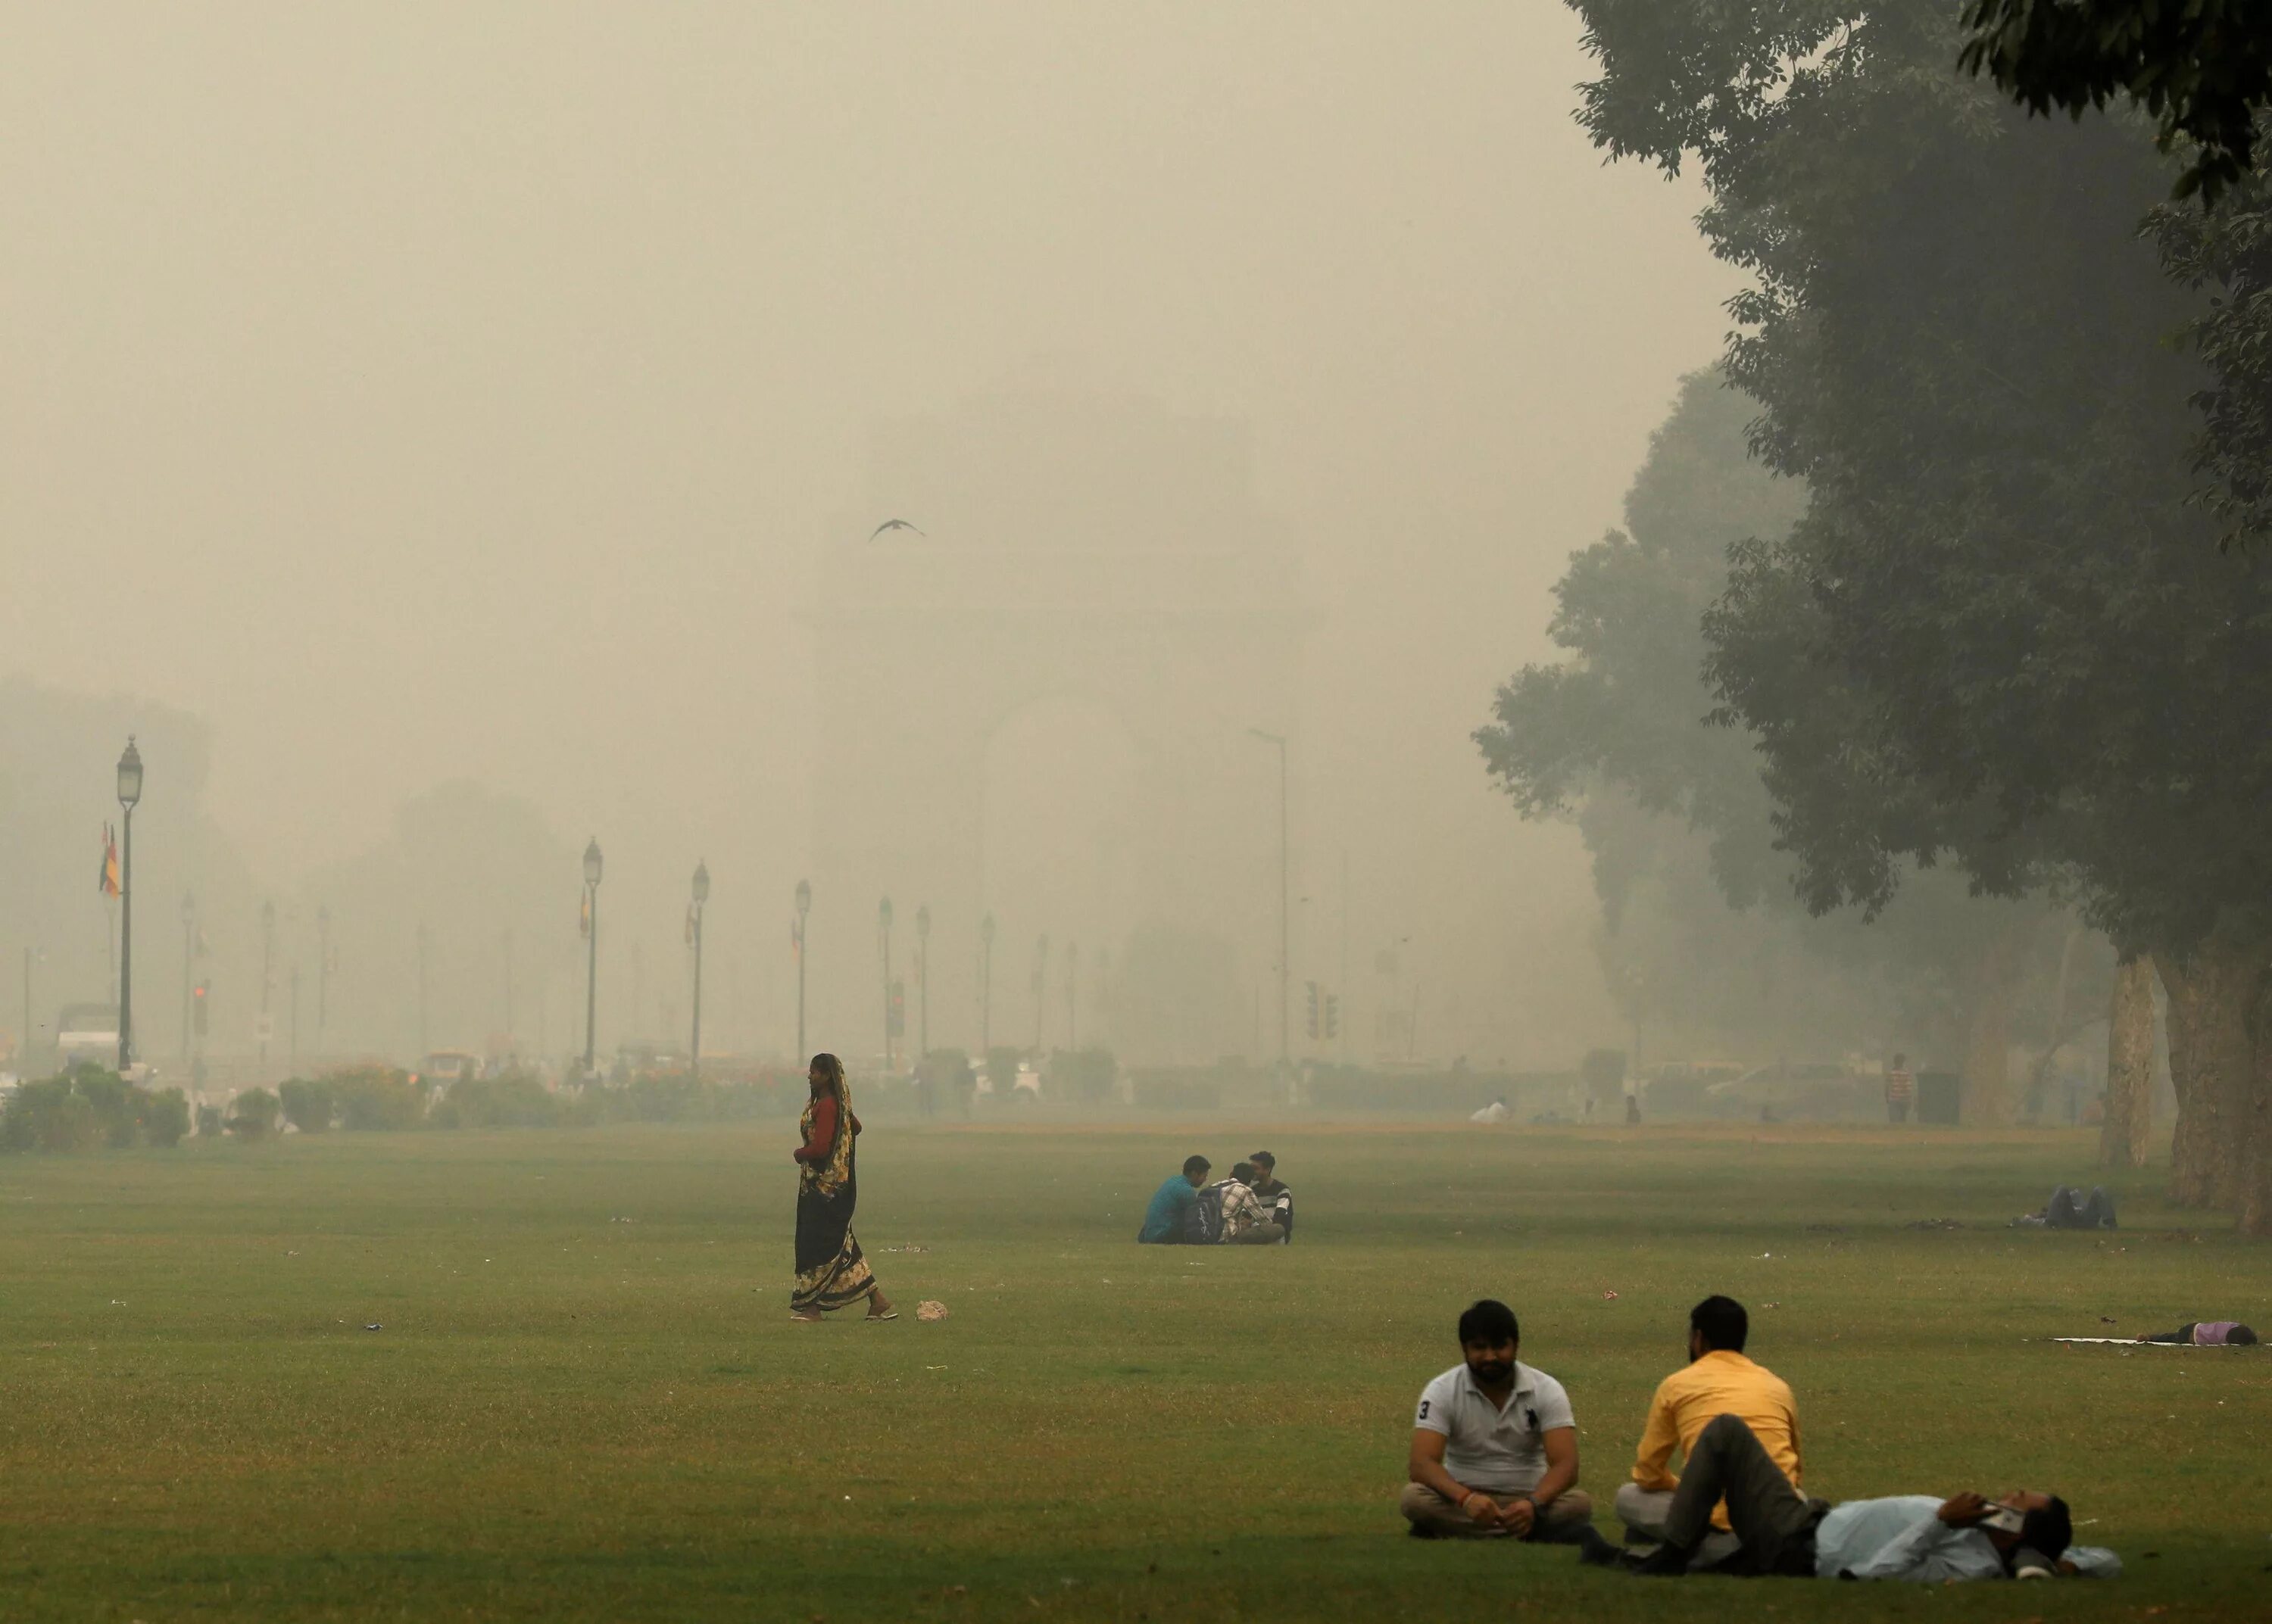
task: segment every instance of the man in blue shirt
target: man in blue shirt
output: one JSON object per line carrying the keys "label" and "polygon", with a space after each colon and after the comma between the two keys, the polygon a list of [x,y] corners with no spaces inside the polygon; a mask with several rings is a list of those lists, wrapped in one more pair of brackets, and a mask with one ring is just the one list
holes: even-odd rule
{"label": "man in blue shirt", "polygon": [[1665,1522],[1665,1543],[1640,1563],[1636,1571],[1666,1577],[1685,1574],[1694,1548],[1709,1531],[1713,1505],[1723,1496],[1741,1548],[1718,1572],[1865,1579],[1904,1579],[1921,1583],[2119,1572],[2112,1552],[2071,1546],[2072,1518],[2063,1500],[2025,1489],[1992,1502],[1970,1491],[1941,1501],[1931,1496],[1897,1496],[1829,1504],[1801,1496],[1740,1418],[1724,1414],[1706,1426],[1688,1459]]}
{"label": "man in blue shirt", "polygon": [[1197,1203],[1199,1188],[1204,1184],[1211,1165],[1203,1156],[1194,1155],[1185,1160],[1181,1174],[1167,1179],[1150,1200],[1137,1240],[1141,1244],[1183,1244],[1187,1239],[1186,1222]]}

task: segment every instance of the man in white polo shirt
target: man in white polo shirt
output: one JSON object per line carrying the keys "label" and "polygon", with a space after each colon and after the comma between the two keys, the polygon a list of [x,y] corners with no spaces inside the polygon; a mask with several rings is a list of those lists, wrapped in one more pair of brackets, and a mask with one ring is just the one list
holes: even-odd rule
{"label": "man in white polo shirt", "polygon": [[1518,1320],[1507,1305],[1487,1299],[1464,1311],[1457,1327],[1464,1360],[1427,1384],[1416,1412],[1406,1485],[1399,1506],[1416,1538],[1508,1538],[1558,1543],[1581,1543],[1590,1527],[1591,1499],[1576,1488],[1579,1469],[1574,1419],[1566,1391],[1553,1377],[1520,1362]]}

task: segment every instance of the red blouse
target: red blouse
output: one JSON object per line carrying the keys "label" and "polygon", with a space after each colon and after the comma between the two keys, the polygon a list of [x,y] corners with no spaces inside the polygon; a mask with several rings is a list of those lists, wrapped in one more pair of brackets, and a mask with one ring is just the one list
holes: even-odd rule
{"label": "red blouse", "polygon": [[[838,1102],[833,1094],[814,1100],[811,1136],[793,1154],[795,1160],[810,1163],[826,1160],[834,1140]],[[856,1114],[850,1114],[850,1129],[856,1136],[863,1130]]]}

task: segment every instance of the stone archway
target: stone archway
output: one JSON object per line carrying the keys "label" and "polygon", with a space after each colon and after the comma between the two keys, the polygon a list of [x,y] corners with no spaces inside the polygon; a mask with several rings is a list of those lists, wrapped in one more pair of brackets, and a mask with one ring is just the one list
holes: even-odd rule
{"label": "stone archway", "polygon": [[[895,899],[895,958],[912,987],[913,919],[918,903],[931,908],[931,1035],[935,1044],[975,1045],[979,991],[977,922],[992,904],[983,782],[990,742],[1034,705],[1070,699],[1117,719],[1133,747],[1130,864],[1148,918],[1223,934],[1264,972],[1276,953],[1275,768],[1247,730],[1297,728],[1302,624],[1295,558],[1252,505],[1239,431],[1125,402],[983,401],[949,417],[893,424],[879,433],[871,512],[826,540],[813,621],[820,648],[813,857],[815,948],[875,966],[873,979],[830,973],[815,1009],[873,1039],[844,1044],[852,1054],[880,1050],[881,965],[873,935],[878,898]],[[995,944],[995,998],[1026,996],[1034,921],[1005,922]],[[890,517],[906,517],[927,533],[868,532]]]}

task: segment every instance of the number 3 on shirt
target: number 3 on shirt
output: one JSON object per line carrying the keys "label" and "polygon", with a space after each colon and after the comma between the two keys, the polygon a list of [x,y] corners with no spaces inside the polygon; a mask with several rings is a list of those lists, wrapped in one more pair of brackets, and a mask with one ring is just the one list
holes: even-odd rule
{"label": "number 3 on shirt", "polygon": [[1424,1420],[1428,1418],[1431,1401],[1424,1398],[1419,1406],[1418,1419]]}

